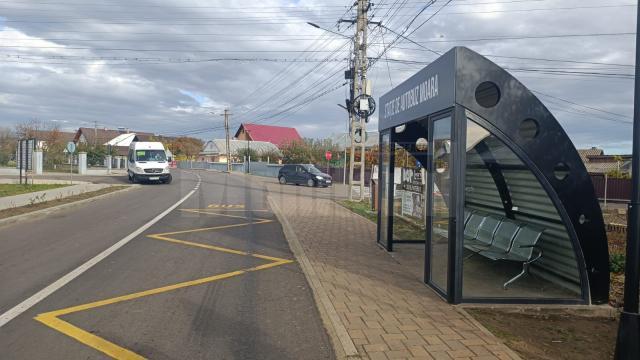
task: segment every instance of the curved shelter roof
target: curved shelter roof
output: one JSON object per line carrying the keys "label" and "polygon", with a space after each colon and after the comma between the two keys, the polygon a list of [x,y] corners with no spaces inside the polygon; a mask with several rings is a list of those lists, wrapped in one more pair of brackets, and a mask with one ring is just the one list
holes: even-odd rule
{"label": "curved shelter roof", "polygon": [[[493,157],[491,171],[482,180],[483,184],[490,180],[498,208],[504,205],[505,197],[509,197],[510,209],[505,208],[505,213],[514,212],[521,218],[552,222],[545,214],[549,207],[558,217],[559,226],[566,227],[568,246],[554,243],[555,230],[549,224],[541,244],[549,249],[540,260],[540,264],[559,276],[569,272],[561,258],[553,258],[562,246],[567,247],[561,251],[573,252],[577,266],[575,278],[585,302],[602,303],[608,301],[609,281],[609,266],[608,249],[604,222],[591,180],[578,152],[564,130],[546,106],[528,89],[508,72],[484,57],[465,47],[455,47],[379,99],[379,131],[395,134],[397,126],[406,125],[408,129],[395,137],[413,138],[420,127],[411,127],[411,123],[445,111],[453,111],[454,123],[451,147],[455,147],[463,159],[467,159],[466,165],[453,164],[469,176],[469,167],[475,161],[487,163],[487,159],[470,152],[480,142]],[[492,133],[457,132],[456,128],[465,127],[468,118]],[[467,146],[471,142],[471,149],[456,143],[456,136],[467,138]],[[542,193],[535,193],[526,187],[534,181]],[[531,179],[525,178],[524,173],[516,173],[521,169],[531,175]],[[541,195],[548,204],[536,202]],[[486,201],[493,201],[489,196]]]}

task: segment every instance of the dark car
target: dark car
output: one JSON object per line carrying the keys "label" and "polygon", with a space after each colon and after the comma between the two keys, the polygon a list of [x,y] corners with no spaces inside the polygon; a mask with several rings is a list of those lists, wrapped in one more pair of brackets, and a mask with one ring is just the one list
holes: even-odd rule
{"label": "dark car", "polygon": [[278,179],[281,184],[292,183],[297,185],[304,184],[310,187],[319,186],[327,187],[331,185],[332,181],[332,177],[329,175],[318,170],[314,165],[308,164],[287,164],[281,168],[278,175]]}

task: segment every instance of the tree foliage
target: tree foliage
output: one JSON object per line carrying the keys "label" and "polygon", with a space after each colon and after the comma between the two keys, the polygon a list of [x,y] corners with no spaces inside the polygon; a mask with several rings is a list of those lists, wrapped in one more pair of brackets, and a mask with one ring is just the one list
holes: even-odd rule
{"label": "tree foliage", "polygon": [[281,145],[282,159],[283,163],[287,164],[304,163],[312,163],[312,151],[307,141],[301,140],[294,140]]}
{"label": "tree foliage", "polygon": [[256,150],[249,147],[250,148],[241,148],[236,151],[236,157],[241,161],[246,157],[250,157],[251,161],[256,161],[260,160],[260,156],[258,152]]}
{"label": "tree foliage", "polygon": [[185,159],[190,160],[195,158],[202,150],[204,144],[202,140],[194,138],[188,137],[179,137],[172,139],[167,143],[165,144],[171,151],[176,159]]}
{"label": "tree foliage", "polygon": [[8,165],[11,160],[15,155],[17,138],[12,130],[7,128],[0,128],[0,165]]}
{"label": "tree foliage", "polygon": [[66,147],[66,144],[63,135],[59,129],[57,125],[40,134],[42,134],[42,139],[37,139],[44,142],[43,144],[44,159],[45,163],[44,166],[47,167],[57,164],[62,164],[66,155],[64,151]]}

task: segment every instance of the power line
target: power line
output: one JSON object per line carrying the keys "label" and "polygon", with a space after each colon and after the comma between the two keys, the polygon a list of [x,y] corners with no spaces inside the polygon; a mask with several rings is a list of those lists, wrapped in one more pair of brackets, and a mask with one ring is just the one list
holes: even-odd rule
{"label": "power line", "polygon": [[535,90],[531,90],[531,91],[546,97],[558,100],[567,103],[584,108],[595,111],[601,112],[606,114],[613,115],[628,119],[633,119],[630,116],[613,112],[612,112],[594,107],[581,104],[565,99],[552,95]]}

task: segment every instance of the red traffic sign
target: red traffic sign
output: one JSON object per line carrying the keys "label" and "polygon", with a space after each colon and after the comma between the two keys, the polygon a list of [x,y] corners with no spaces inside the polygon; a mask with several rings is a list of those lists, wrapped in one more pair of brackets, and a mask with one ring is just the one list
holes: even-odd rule
{"label": "red traffic sign", "polygon": [[332,153],[330,151],[326,151],[325,153],[325,157],[327,161],[330,161],[332,157]]}

